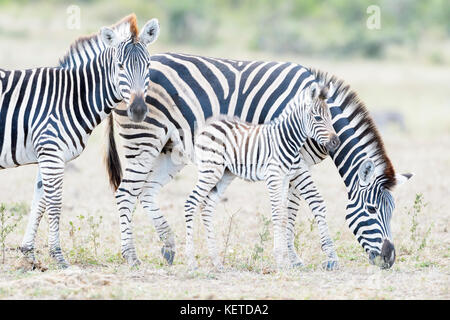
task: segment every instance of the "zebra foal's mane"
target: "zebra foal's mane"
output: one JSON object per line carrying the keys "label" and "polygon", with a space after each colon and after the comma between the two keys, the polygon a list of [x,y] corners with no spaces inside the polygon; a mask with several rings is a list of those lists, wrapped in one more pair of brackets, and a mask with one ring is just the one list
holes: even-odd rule
{"label": "zebra foal's mane", "polygon": [[365,144],[368,146],[373,146],[374,151],[371,155],[372,160],[376,163],[381,163],[384,167],[383,172],[385,179],[383,182],[383,186],[388,189],[392,189],[396,185],[395,170],[386,152],[385,147],[380,134],[376,127],[374,122],[366,106],[360,99],[355,91],[351,90],[350,86],[346,84],[343,80],[318,69],[310,69],[310,71],[316,78],[318,82],[322,85],[328,86],[331,81],[334,85],[335,89],[332,99],[337,102],[336,107],[340,108],[343,113],[349,114],[348,118],[349,122],[354,118],[357,117],[358,121],[357,127],[364,127],[364,131],[362,132],[360,137],[369,136],[369,141]]}
{"label": "zebra foal's mane", "polygon": [[[75,65],[74,57],[80,55],[80,52],[85,52],[91,50],[96,47],[104,51],[105,47],[100,37],[100,33],[98,32],[87,36],[82,36],[77,39],[71,44],[69,49],[67,53],[59,60],[59,67],[68,67],[71,65]],[[125,17],[120,21],[110,27],[112,29],[116,31],[123,40],[132,37],[137,40],[138,36],[138,31],[137,20],[134,13]]]}

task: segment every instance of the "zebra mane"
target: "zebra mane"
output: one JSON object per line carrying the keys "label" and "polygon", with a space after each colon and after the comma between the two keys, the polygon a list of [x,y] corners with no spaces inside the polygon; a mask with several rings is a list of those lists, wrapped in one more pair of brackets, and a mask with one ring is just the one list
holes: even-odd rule
{"label": "zebra mane", "polygon": [[[99,48],[101,52],[106,48],[100,36],[99,32],[93,34],[88,36],[84,36],[80,37],[71,44],[69,49],[67,53],[59,60],[59,67],[66,67],[73,66],[76,60],[72,59],[76,56],[79,56],[81,52],[91,51],[95,48]],[[125,17],[118,22],[110,27],[124,40],[130,37],[137,39],[138,37],[138,31],[136,15],[134,13]]]}
{"label": "zebra mane", "polygon": [[369,138],[365,145],[371,147],[372,151],[369,155],[376,165],[377,166],[381,166],[385,180],[382,182],[384,187],[391,190],[396,184],[395,171],[393,166],[386,152],[385,147],[380,134],[366,106],[360,99],[355,91],[351,90],[350,86],[340,79],[323,71],[316,69],[310,69],[310,71],[316,78],[318,82],[322,85],[328,86],[330,82],[333,82],[335,89],[333,96],[335,102],[334,106],[339,107],[349,120],[349,122],[355,119],[359,122],[356,127],[360,128],[364,128],[363,135]]}

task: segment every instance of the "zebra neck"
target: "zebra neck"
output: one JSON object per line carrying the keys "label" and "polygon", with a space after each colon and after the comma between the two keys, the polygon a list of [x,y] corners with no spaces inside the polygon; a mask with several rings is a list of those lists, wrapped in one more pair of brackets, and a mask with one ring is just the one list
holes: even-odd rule
{"label": "zebra neck", "polygon": [[345,129],[339,136],[342,144],[337,153],[330,153],[330,155],[337,168],[340,175],[346,187],[349,199],[353,199],[360,188],[359,187],[360,180],[359,179],[358,172],[361,164],[369,158],[373,160],[375,164],[375,168],[374,179],[382,183],[389,180],[385,173],[386,165],[380,157],[382,151],[377,144],[370,140],[363,139],[359,136],[354,135],[349,137]]}
{"label": "zebra neck", "polygon": [[98,125],[103,119],[107,117],[114,107],[122,100],[117,91],[114,79],[114,68],[111,57],[107,57],[110,53],[105,51],[95,58],[80,66],[73,67],[69,69],[72,77],[74,87],[73,104],[73,108],[75,113],[83,111],[85,114],[89,114],[88,119],[92,128]]}
{"label": "zebra neck", "polygon": [[297,155],[302,147],[306,139],[306,136],[302,130],[301,123],[299,117],[299,113],[294,109],[284,118],[279,121],[276,121],[274,124],[275,131],[279,133],[280,137],[282,137],[283,146],[289,153],[293,155]]}
{"label": "zebra neck", "polygon": [[[358,170],[360,167],[361,163],[367,159],[371,159],[375,165],[374,177],[382,186],[389,189],[396,184],[395,172],[392,164],[387,154],[381,137],[366,107],[355,92],[346,84],[340,79],[319,70],[312,69],[311,72],[322,85],[328,86],[331,82],[336,89],[332,96],[327,101],[333,121],[333,126],[340,139],[340,145],[337,152],[330,154],[345,184],[350,198],[359,187]],[[317,163],[326,158],[327,153],[324,148],[319,146],[315,143],[308,141],[308,149],[304,154],[306,158],[311,153],[310,159]]]}

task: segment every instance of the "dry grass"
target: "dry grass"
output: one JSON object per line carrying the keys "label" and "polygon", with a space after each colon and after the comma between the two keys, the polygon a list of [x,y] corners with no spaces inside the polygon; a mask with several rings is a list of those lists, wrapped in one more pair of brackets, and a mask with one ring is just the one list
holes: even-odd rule
{"label": "dry grass", "polygon": [[[439,142],[427,141],[426,153],[416,151],[426,146],[419,143],[415,149],[404,142],[415,141],[407,136],[386,136],[389,143],[389,150],[396,167],[411,169],[417,174],[412,181],[395,192],[397,207],[392,223],[398,257],[392,270],[384,271],[368,265],[366,257],[344,223],[345,191],[332,163],[328,160],[314,169],[313,174],[328,204],[330,229],[336,245],[341,264],[340,271],[328,272],[320,270],[320,264],[324,258],[319,246],[317,230],[306,207],[302,208],[299,219],[296,243],[307,266],[301,270],[274,271],[271,253],[272,239],[270,234],[266,240],[260,241],[260,234],[264,232],[263,218],[269,219],[269,202],[263,185],[235,181],[226,193],[227,200],[219,205],[216,222],[219,243],[223,249],[227,240],[230,214],[239,210],[234,218],[225,255],[226,272],[215,273],[208,258],[201,223],[197,221],[197,247],[200,269],[194,273],[189,273],[183,259],[184,237],[183,202],[194,182],[195,172],[194,167],[187,167],[161,192],[160,203],[176,234],[177,254],[173,267],[166,266],[159,252],[161,245],[149,220],[141,208],[136,209],[134,220],[136,243],[143,265],[138,269],[130,270],[119,255],[118,217],[101,162],[101,132],[97,130],[84,154],[69,166],[65,180],[63,216],[61,222],[63,249],[74,267],[63,271],[55,269],[47,253],[47,224],[43,218],[37,241],[38,255],[44,266],[49,266],[49,271],[21,271],[21,256],[17,251],[9,250],[7,264],[0,266],[0,298],[14,298],[170,299],[194,298],[235,299],[448,299],[449,269],[448,203],[444,199],[450,187],[444,173],[449,167],[449,158],[443,146],[449,145],[450,135],[443,137]],[[2,186],[2,201],[15,202],[30,202],[36,166],[0,171]],[[417,216],[416,223],[418,240],[411,242],[412,215],[407,214],[413,205],[416,193],[422,193],[427,204]],[[92,232],[87,221],[89,214],[94,217],[103,216],[98,232],[100,243],[96,257],[91,239]],[[19,245],[25,229],[26,218],[6,241],[11,249]],[[253,256],[257,243],[264,249],[255,260]],[[427,243],[423,249],[418,249],[424,237]],[[70,221],[75,227],[75,233],[71,228]]]}
{"label": "dry grass", "polygon": [[[184,170],[161,192],[159,202],[176,235],[177,253],[173,267],[166,266],[160,254],[160,243],[150,221],[140,207],[134,214],[134,230],[138,252],[144,264],[138,269],[130,269],[120,256],[120,242],[118,216],[102,163],[103,134],[101,126],[95,130],[84,153],[67,167],[64,185],[64,202],[61,223],[63,250],[73,267],[63,271],[55,269],[47,251],[47,223],[43,218],[37,238],[38,257],[47,271],[22,271],[20,254],[13,249],[20,245],[27,219],[23,219],[16,230],[7,240],[8,247],[6,264],[0,266],[0,299],[61,299],[65,298],[86,299],[276,299],[449,299],[449,269],[450,239],[448,231],[450,206],[447,200],[450,188],[450,108],[448,94],[450,68],[446,66],[417,65],[413,63],[370,61],[322,61],[306,57],[277,57],[233,52],[234,57],[248,59],[256,58],[297,61],[329,71],[347,80],[372,110],[396,109],[404,113],[409,131],[404,133],[389,127],[382,132],[388,152],[398,172],[415,172],[415,178],[394,192],[397,203],[392,225],[398,259],[392,269],[382,271],[368,264],[366,256],[346,226],[344,219],[346,200],[345,188],[330,159],[313,168],[313,175],[328,205],[330,230],[340,258],[341,269],[334,272],[321,271],[320,265],[324,257],[320,249],[317,228],[312,224],[310,211],[303,205],[298,219],[296,244],[306,265],[304,269],[275,272],[273,266],[271,228],[264,238],[264,221],[269,218],[269,203],[264,185],[235,181],[226,193],[227,200],[219,205],[216,216],[216,229],[222,251],[227,242],[227,252],[222,252],[227,270],[222,273],[213,273],[204,241],[204,231],[198,220],[196,240],[200,269],[194,273],[188,273],[183,257],[184,241],[183,204],[195,180],[195,170],[191,165]],[[12,68],[48,64],[64,52],[71,38],[66,32],[63,40],[62,31],[43,46],[42,34],[31,34],[33,40],[4,38],[0,60],[3,67]],[[31,202],[36,166],[30,166],[0,171],[0,202]],[[409,213],[417,194],[422,194],[427,205],[415,218]],[[92,237],[94,230],[99,234],[99,244],[95,253]],[[89,227],[89,215],[100,225],[96,230]],[[150,51],[161,52],[170,49],[157,44]],[[415,224],[416,241],[411,241],[411,228]],[[229,234],[230,215],[237,211]],[[214,51],[203,54],[224,56]],[[46,27],[58,29],[57,22]],[[40,55],[28,55],[39,49]],[[254,255],[256,246],[260,247],[258,255]],[[426,245],[419,248],[425,238]]]}

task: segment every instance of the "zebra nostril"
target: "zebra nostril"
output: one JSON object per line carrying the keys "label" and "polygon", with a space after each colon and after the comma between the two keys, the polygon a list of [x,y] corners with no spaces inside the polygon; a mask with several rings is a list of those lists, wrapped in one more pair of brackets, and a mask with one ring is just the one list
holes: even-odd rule
{"label": "zebra nostril", "polygon": [[133,96],[132,101],[128,109],[128,115],[131,120],[135,122],[140,122],[144,120],[146,116],[148,110],[143,95],[136,95],[138,96]]}
{"label": "zebra nostril", "polygon": [[384,263],[382,267],[385,268],[389,268],[394,264],[396,256],[395,252],[395,248],[393,244],[393,243],[386,239],[383,242],[381,253],[381,257],[382,257]]}
{"label": "zebra nostril", "polygon": [[338,136],[336,135],[334,135],[331,140],[334,147],[337,148],[340,144],[340,140]]}
{"label": "zebra nostril", "polygon": [[327,150],[332,152],[334,151],[338,148],[340,144],[340,140],[338,136],[337,135],[333,135],[330,139],[328,143],[326,145]]}

